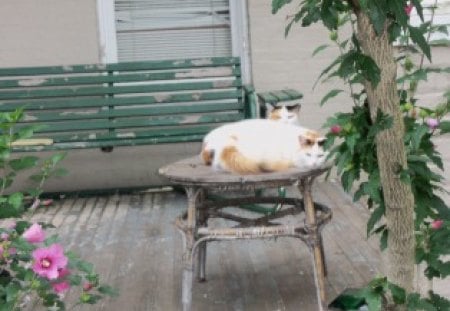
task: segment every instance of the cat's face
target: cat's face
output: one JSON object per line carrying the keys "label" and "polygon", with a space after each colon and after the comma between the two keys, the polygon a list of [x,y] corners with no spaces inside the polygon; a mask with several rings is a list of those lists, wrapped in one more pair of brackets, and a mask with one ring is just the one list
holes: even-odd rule
{"label": "cat's face", "polygon": [[303,168],[308,169],[312,169],[317,168],[324,164],[328,156],[328,152],[324,150],[324,146],[326,138],[322,136],[318,133],[313,131],[309,131],[299,137],[299,152],[296,160],[297,162],[297,166]]}
{"label": "cat's face", "polygon": [[299,117],[301,105],[299,104],[274,106],[270,104],[266,104],[267,114],[267,119],[269,119],[277,121],[288,124],[299,124]]}

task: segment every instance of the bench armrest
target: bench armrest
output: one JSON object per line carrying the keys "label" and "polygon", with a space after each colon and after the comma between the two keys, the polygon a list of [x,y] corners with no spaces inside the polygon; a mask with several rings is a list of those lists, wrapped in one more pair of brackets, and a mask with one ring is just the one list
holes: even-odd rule
{"label": "bench armrest", "polygon": [[244,87],[243,85],[244,93],[244,98],[245,112],[246,118],[257,118],[259,117],[258,112],[259,112],[257,99],[254,87],[250,85],[245,85]]}

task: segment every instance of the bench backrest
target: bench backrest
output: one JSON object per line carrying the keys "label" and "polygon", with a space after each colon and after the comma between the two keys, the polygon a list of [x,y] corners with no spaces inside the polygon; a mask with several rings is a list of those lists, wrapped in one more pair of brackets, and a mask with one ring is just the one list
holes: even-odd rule
{"label": "bench backrest", "polygon": [[20,151],[51,149],[86,148],[127,145],[135,145],[195,141],[201,140],[204,134],[221,123],[235,121],[245,118],[249,113],[244,98],[239,58],[209,58],[201,59],[134,62],[100,65],[85,65],[15,68],[0,68],[0,111],[10,111],[20,107],[24,108],[25,116],[20,125],[43,125],[36,132],[36,137],[51,139],[52,143],[38,146],[23,146],[15,148]]}

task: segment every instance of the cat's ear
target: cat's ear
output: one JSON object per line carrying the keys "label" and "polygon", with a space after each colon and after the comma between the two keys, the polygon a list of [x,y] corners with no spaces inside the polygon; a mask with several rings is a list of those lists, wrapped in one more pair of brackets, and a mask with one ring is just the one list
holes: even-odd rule
{"label": "cat's ear", "polygon": [[266,108],[266,112],[268,113],[272,112],[275,108],[275,105],[272,103],[266,102],[265,104]]}

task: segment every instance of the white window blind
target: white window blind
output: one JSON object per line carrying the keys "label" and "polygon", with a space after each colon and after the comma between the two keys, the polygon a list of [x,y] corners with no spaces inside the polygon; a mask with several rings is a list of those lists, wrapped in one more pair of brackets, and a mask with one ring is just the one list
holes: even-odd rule
{"label": "white window blind", "polygon": [[118,54],[118,61],[153,60],[223,56],[232,56],[229,5],[229,0],[115,0],[115,12]]}

